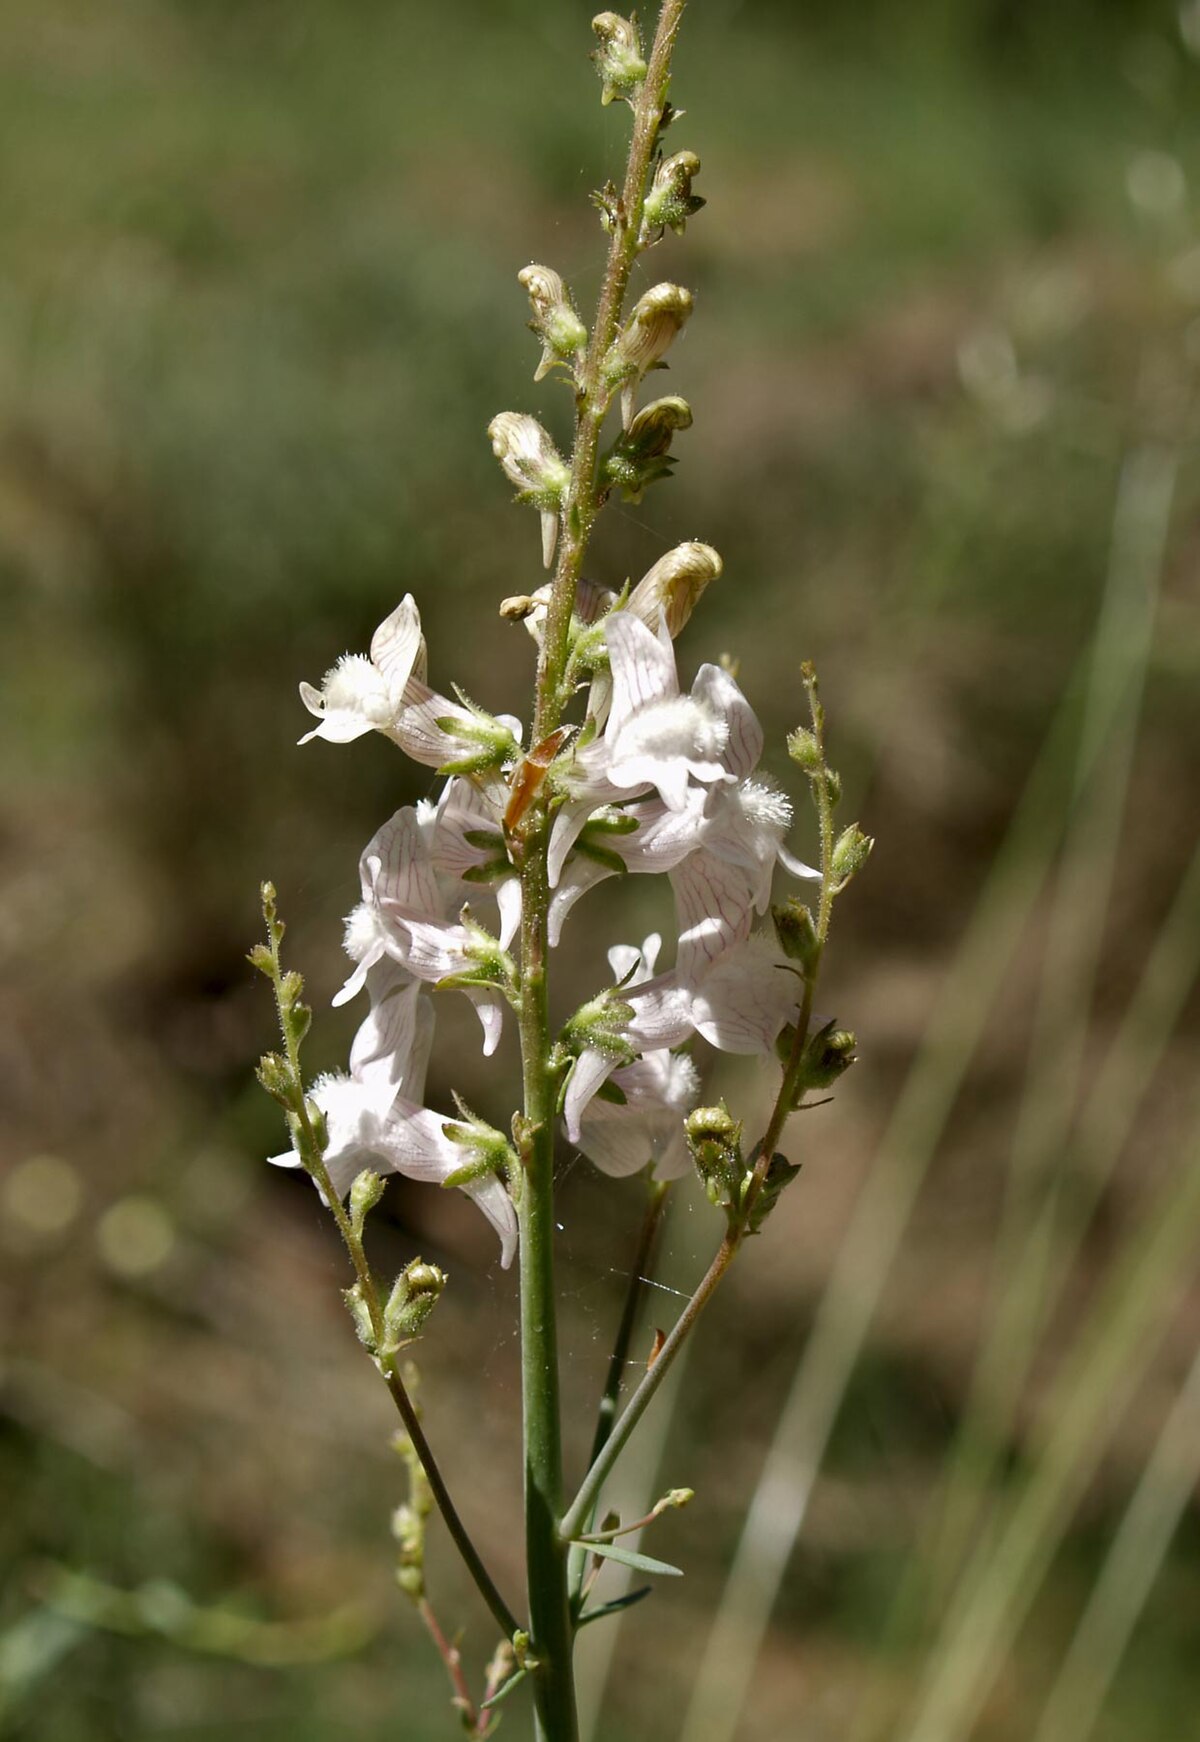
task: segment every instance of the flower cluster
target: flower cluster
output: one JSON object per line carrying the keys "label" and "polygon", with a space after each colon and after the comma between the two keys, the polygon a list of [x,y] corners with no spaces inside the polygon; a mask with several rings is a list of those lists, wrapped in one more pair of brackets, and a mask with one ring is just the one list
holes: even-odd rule
{"label": "flower cluster", "polygon": [[[776,864],[802,879],[819,876],[783,844],[792,816],[788,799],[757,773],[764,737],[752,709],[729,672],[707,663],[681,692],[672,640],[722,563],[711,547],[689,542],[670,552],[624,595],[581,587],[573,633],[573,668],[588,694],[585,722],[562,741],[545,774],[549,808],[550,943],[558,944],[569,910],[591,887],[614,874],[666,874],[673,888],[679,935],[671,967],[657,973],[661,938],[608,952],[615,984],[570,1019],[556,1049],[566,1136],[604,1171],[621,1176],[651,1165],[665,1179],[689,1166],[683,1121],[698,1097],[698,1074],[683,1047],[696,1036],[727,1052],[769,1053],[799,1001],[796,974],[770,931],[754,924],[768,907]],[[371,838],[360,859],[360,900],[346,921],[345,948],[354,965],[334,1003],[367,993],[370,1008],[352,1046],[349,1073],[319,1079],[312,1096],[328,1123],[328,1176],[343,1194],[363,1166],[463,1186],[500,1233],[506,1265],[517,1242],[504,1139],[422,1105],[434,1023],[432,990],[460,990],[477,1009],[486,1055],[499,1043],[506,1007],[519,1002],[518,973],[508,950],[520,926],[521,882],[505,815],[524,765],[521,723],[430,689],[419,613],[411,595],[377,628],[368,656],[344,656],[317,687],[301,684],[301,698],[319,723],[307,736],[344,744],[374,729],[446,777],[437,802],[403,807]],[[534,637],[542,636],[546,598],[534,595],[523,614]]]}

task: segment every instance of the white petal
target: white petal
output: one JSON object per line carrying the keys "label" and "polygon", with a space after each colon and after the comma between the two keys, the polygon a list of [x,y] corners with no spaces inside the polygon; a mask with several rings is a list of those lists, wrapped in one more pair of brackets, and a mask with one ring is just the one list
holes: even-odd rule
{"label": "white petal", "polygon": [[521,920],[521,888],[519,879],[515,876],[504,878],[493,887],[500,917],[499,940],[501,948],[507,949],[518,931]]}
{"label": "white petal", "polygon": [[580,1119],[584,1109],[617,1066],[618,1061],[613,1057],[594,1048],[586,1048],[575,1061],[564,1101],[564,1119],[568,1136],[572,1142],[578,1143],[580,1134]]}
{"label": "white petal", "polygon": [[796,1010],[803,992],[798,978],[770,941],[759,934],[724,954],[707,973],[693,998],[692,1011],[697,1031],[716,1048],[738,1054],[768,1053],[785,1023]]}
{"label": "white petal", "polygon": [[472,716],[464,709],[413,677],[405,690],[405,703],[390,734],[411,758],[427,766],[437,768],[462,756],[467,742],[436,723],[441,719],[472,723]]}
{"label": "white petal", "polygon": [[495,1229],[501,1240],[501,1267],[507,1269],[511,1264],[518,1247],[518,1225],[515,1209],[507,1191],[499,1178],[492,1177],[471,1182],[461,1189],[473,1200]]}
{"label": "white petal", "polygon": [[600,882],[616,874],[611,868],[581,855],[577,855],[569,863],[551,898],[548,916],[548,940],[551,948],[558,948],[566,917],[576,901],[586,892]]}
{"label": "white petal", "polygon": [[398,707],[403,697],[404,689],[412,675],[422,647],[422,636],[419,612],[412,595],[408,593],[397,607],[377,628],[372,638],[370,649],[371,661],[384,678],[389,695]]}
{"label": "white petal", "polygon": [[726,950],[749,935],[753,908],[753,889],[745,873],[703,850],[688,857],[670,873],[679,927],[676,971],[683,985],[694,986],[712,962]]}
{"label": "white petal", "polygon": [[822,877],[821,870],[799,860],[781,845],[776,852],[779,862],[790,875],[799,879],[820,882]]}
{"label": "white petal", "polygon": [[438,886],[426,839],[416,809],[406,805],[396,812],[379,830],[363,852],[360,869],[364,898],[384,908],[389,904],[414,916],[442,919],[445,904]]}
{"label": "white petal", "polygon": [[485,1056],[490,1056],[495,1052],[502,1034],[505,1005],[500,994],[487,989],[464,988],[475,1009],[483,1031],[483,1042],[482,1051]]}
{"label": "white petal", "polygon": [[613,694],[606,734],[610,736],[620,731],[632,714],[652,703],[677,696],[678,690],[674,653],[669,636],[659,637],[628,612],[610,614],[605,623],[605,637],[610,657]]}
{"label": "white petal", "polygon": [[597,805],[590,798],[570,799],[561,806],[554,818],[548,852],[548,875],[550,889],[556,888],[568,855]]}
{"label": "white petal", "polygon": [[692,686],[692,694],[726,722],[728,736],[724,759],[727,769],[740,779],[749,775],[761,759],[763,748],[763,732],[754,712],[734,679],[720,667],[712,664],[704,664],[700,669]]}

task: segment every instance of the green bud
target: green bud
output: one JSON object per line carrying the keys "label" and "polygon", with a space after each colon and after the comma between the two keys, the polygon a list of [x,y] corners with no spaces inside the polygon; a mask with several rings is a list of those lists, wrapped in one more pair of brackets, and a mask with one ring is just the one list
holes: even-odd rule
{"label": "green bud", "polygon": [[664,228],[669,228],[679,236],[685,231],[687,220],[705,205],[705,200],[692,194],[692,180],[700,171],[700,161],[694,152],[683,150],[659,162],[644,207],[644,216],[639,241],[643,248],[658,239]]}
{"label": "green bud", "polygon": [[647,74],[640,33],[635,21],[611,12],[603,12],[592,19],[592,28],[598,40],[598,46],[591,56],[602,81],[602,104],[607,105],[617,99],[632,103]]}
{"label": "green bud", "polygon": [[788,752],[792,760],[808,774],[818,773],[822,766],[823,759],[821,747],[816,735],[809,727],[799,727],[789,734],[787,741]]}
{"label": "green bud", "polygon": [[685,1131],[692,1158],[709,1199],[716,1207],[731,1208],[737,1203],[746,1172],[741,1150],[742,1124],[733,1119],[723,1101],[718,1106],[695,1109],[685,1120]]}
{"label": "green bud", "polygon": [[569,469],[546,430],[530,415],[504,411],[490,421],[488,432],[494,452],[508,478],[517,488],[517,500],[534,506],[542,516],[543,558],[546,568],[551,566],[556,545],[561,503],[570,478]]}
{"label": "green bud", "polygon": [[675,462],[669,451],[673,435],[678,431],[690,428],[693,420],[690,407],[680,396],[669,396],[652,402],[635,415],[628,428],[618,438],[602,463],[603,476],[621,489],[624,499],[632,503],[639,503],[650,484],[669,476]]}
{"label": "green bud", "polygon": [[248,953],[248,959],[255,968],[269,978],[273,978],[275,965],[272,953],[267,945],[259,943],[254,945]]}
{"label": "green bud", "polygon": [[801,1065],[797,1091],[797,1098],[807,1091],[829,1088],[856,1060],[856,1037],[851,1031],[835,1029],[832,1021],[809,1039]]}
{"label": "green bud", "polygon": [[361,1284],[356,1282],[353,1286],[342,1291],[344,1300],[351,1315],[360,1342],[373,1354],[377,1353],[375,1333],[369,1309]]}
{"label": "green bud", "polygon": [[864,866],[871,853],[874,843],[873,838],[866,836],[856,824],[851,824],[842,832],[834,846],[831,864],[832,875],[837,883],[844,885]]}
{"label": "green bud", "polygon": [[383,1178],[371,1169],[364,1169],[356,1177],[351,1186],[349,1197],[349,1207],[352,1226],[357,1237],[361,1239],[367,1215],[374,1209],[381,1199],[385,1188]]}
{"label": "green bud", "polygon": [[825,782],[830,804],[835,807],[840,801],[842,794],[842,782],[839,774],[831,768],[826,768],[824,774]]}
{"label": "green bud", "polygon": [[771,907],[772,917],[781,948],[788,958],[799,963],[807,974],[817,960],[820,948],[814,917],[808,906],[793,896],[784,905]]}
{"label": "green bud", "polygon": [[800,1166],[789,1163],[780,1153],[772,1156],[762,1187],[755,1198],[748,1217],[746,1226],[748,1234],[757,1234],[774,1208],[783,1191],[801,1172]]}
{"label": "green bud", "polygon": [[288,1062],[279,1053],[267,1053],[262,1056],[256,1070],[257,1079],[262,1087],[285,1108],[292,1109],[295,1104],[295,1088]]}
{"label": "green bud", "polygon": [[622,332],[610,348],[604,362],[604,378],[610,386],[622,385],[622,421],[626,430],[632,425],[637,384],[649,370],[657,366],[690,316],[693,308],[693,298],[687,289],[663,282],[646,291],[636,303]]}
{"label": "green bud", "polygon": [[447,1276],[436,1266],[415,1258],[397,1277],[384,1308],[385,1347],[388,1352],[394,1352],[418,1335],[445,1287]]}

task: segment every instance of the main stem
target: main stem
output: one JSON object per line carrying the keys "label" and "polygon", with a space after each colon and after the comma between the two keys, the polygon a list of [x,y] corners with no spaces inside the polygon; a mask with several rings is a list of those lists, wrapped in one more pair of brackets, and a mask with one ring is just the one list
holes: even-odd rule
{"label": "main stem", "polygon": [[[520,1148],[523,1173],[519,1186],[522,1381],[524,1426],[525,1528],[536,1732],[539,1742],[577,1742],[567,1544],[558,1528],[563,1503],[560,1412],[553,1257],[554,1208],[553,1179],[557,1077],[552,1073],[547,981],[549,897],[547,863],[549,818],[540,795],[523,820],[518,847],[522,892],[520,1029],[524,1093]],[[644,82],[639,95],[620,206],[613,227],[597,313],[577,387],[575,435],[558,558],[539,659],[532,743],[538,744],[558,727],[565,704],[564,684],[571,616],[582,565],[599,504],[596,480],[600,432],[611,396],[602,369],[618,329],[629,276],[637,252],[646,182],[665,104],[671,54],[686,0],[664,0]]]}

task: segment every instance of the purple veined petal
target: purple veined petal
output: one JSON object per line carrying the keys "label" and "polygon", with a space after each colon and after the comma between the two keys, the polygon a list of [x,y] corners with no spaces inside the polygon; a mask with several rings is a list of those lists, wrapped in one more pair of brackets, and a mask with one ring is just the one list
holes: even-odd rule
{"label": "purple veined petal", "polygon": [[515,1209],[507,1191],[499,1178],[493,1177],[470,1182],[463,1187],[464,1194],[472,1199],[496,1231],[501,1241],[501,1267],[505,1269],[510,1267],[518,1246],[518,1225]]}
{"label": "purple veined petal", "polygon": [[602,881],[616,874],[611,868],[596,861],[577,855],[568,865],[551,898],[548,916],[548,941],[551,948],[558,948],[566,918],[574,904],[582,895]]}
{"label": "purple veined petal", "polygon": [[619,1061],[614,1057],[595,1048],[584,1048],[574,1063],[564,1102],[564,1120],[568,1137],[572,1143],[578,1143],[580,1134],[580,1119],[584,1109],[616,1068]]}
{"label": "purple veined petal", "polygon": [[[608,776],[613,785],[625,793],[640,793],[651,787],[657,790],[668,809],[676,812],[686,810],[689,776],[694,764],[681,758],[635,754],[614,761],[609,767]],[[713,779],[724,773],[718,765],[714,765]]]}
{"label": "purple veined petal", "polygon": [[498,722],[509,731],[518,745],[523,744],[524,728],[523,722],[518,717],[505,713],[494,716]]}
{"label": "purple veined petal", "polygon": [[595,1098],[583,1114],[579,1147],[601,1170],[618,1177],[636,1173],[652,1162],[657,1178],[678,1177],[690,1164],[683,1127],[683,1117],[698,1099],[699,1079],[692,1061],[685,1056],[657,1050],[614,1072],[612,1080],[626,1097],[623,1105]]}
{"label": "purple veined petal", "polygon": [[399,1093],[415,1098],[409,1080],[411,1059],[417,1036],[418,1012],[421,990],[419,982],[411,981],[375,1000],[368,1015],[357,1032],[350,1051],[350,1075],[371,1096],[371,1103],[381,1117],[387,1113]]}
{"label": "purple veined petal", "polygon": [[726,722],[728,737],[723,759],[727,770],[739,779],[744,779],[757,767],[762,755],[764,742],[762,729],[752,708],[734,679],[720,667],[713,664],[703,664],[698,672],[692,686],[691,694]]}
{"label": "purple veined petal", "polygon": [[800,860],[790,853],[784,846],[780,845],[777,851],[778,861],[789,874],[797,879],[820,882],[822,878],[821,870]]}
{"label": "purple veined petal", "polygon": [[753,890],[745,873],[704,850],[689,856],[669,874],[674,893],[679,931],[676,968],[681,983],[693,986],[717,957],[749,934],[753,908]]}
{"label": "purple veined petal", "polygon": [[690,990],[681,984],[674,970],[623,993],[623,997],[632,1007],[634,1013],[627,1030],[631,1042],[644,1051],[667,1049],[680,1045],[691,1037],[694,1027],[692,1019]]}
{"label": "purple veined petal", "polygon": [[500,920],[498,940],[502,949],[507,950],[518,931],[521,923],[522,903],[520,881],[515,875],[501,880],[493,887]]}
{"label": "purple veined petal", "polygon": [[390,734],[411,759],[436,769],[462,755],[464,742],[436,722],[446,719],[473,725],[472,716],[461,705],[443,696],[414,677],[405,688],[403,707]]}
{"label": "purple veined petal", "polygon": [[364,851],[360,864],[365,899],[374,900],[382,909],[393,907],[423,918],[440,920],[444,912],[444,900],[438,886],[422,824],[415,807],[405,806],[398,810],[377,832]]}
{"label": "purple veined petal", "polygon": [[371,662],[384,678],[389,695],[398,707],[402,700],[405,687],[414,673],[423,645],[420,617],[413,595],[407,594],[396,608],[378,627],[372,637],[370,648]]}
{"label": "purple veined petal", "polygon": [[683,806],[673,811],[660,799],[652,799],[628,807],[625,814],[637,820],[637,827],[632,833],[622,836],[614,835],[608,844],[622,859],[628,871],[635,874],[655,874],[668,872],[699,846],[706,795],[700,788],[689,787]]}
{"label": "purple veined petal", "polygon": [[654,703],[677,696],[679,692],[674,653],[669,635],[657,636],[635,617],[626,612],[611,613],[606,621],[605,636],[609,654],[613,690],[606,735],[617,734],[633,714]]}
{"label": "purple veined petal", "polygon": [[[402,911],[390,902],[383,902],[380,906],[398,937],[398,959],[419,979],[432,983],[466,970],[471,965],[467,950],[471,940],[467,929],[461,924],[442,921],[429,921]],[[407,937],[407,949],[402,941]]]}
{"label": "purple veined petal", "polygon": [[704,976],[692,999],[692,1011],[696,1029],[706,1041],[721,1050],[738,1054],[760,1054],[769,1052],[785,1023],[795,1011],[801,999],[801,984],[774,944],[759,933],[722,955]]}

